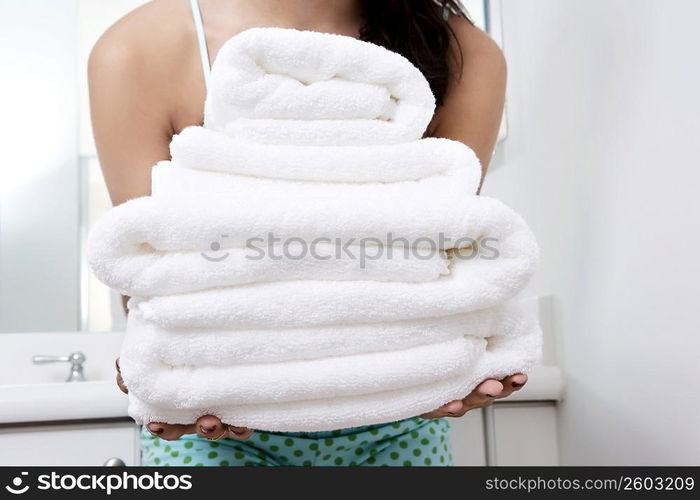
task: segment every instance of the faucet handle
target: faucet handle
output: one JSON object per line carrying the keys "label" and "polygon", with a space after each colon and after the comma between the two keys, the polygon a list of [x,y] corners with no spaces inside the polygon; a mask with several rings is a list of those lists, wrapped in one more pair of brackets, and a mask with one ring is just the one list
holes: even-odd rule
{"label": "faucet handle", "polygon": [[32,358],[32,362],[35,364],[42,364],[56,362],[70,362],[70,356],[43,355],[34,355]]}
{"label": "faucet handle", "polygon": [[58,362],[67,362],[71,363],[71,372],[67,380],[68,382],[79,381],[84,381],[85,379],[83,368],[83,364],[86,359],[85,355],[80,351],[76,351],[66,356],[48,355],[34,355],[31,361],[35,364],[42,364]]}

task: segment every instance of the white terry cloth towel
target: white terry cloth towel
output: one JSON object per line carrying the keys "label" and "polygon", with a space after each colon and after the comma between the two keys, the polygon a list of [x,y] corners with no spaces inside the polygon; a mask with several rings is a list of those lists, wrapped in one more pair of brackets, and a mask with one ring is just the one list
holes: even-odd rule
{"label": "white terry cloth towel", "polygon": [[212,68],[210,87],[205,105],[205,127],[263,143],[312,144],[383,144],[419,140],[431,120],[436,104],[427,81],[418,69],[402,56],[373,44],[338,35],[278,28],[254,28],[238,34],[223,45]]}
{"label": "white terry cloth towel", "polygon": [[340,145],[310,146],[291,144],[262,144],[202,127],[190,126],[174,136],[170,145],[171,156],[174,164],[186,168],[266,178],[307,181],[362,183],[367,182],[384,182],[415,181],[457,169],[463,169],[468,177],[463,187],[466,194],[475,193],[481,177],[481,164],[472,150],[462,143],[444,138],[427,138],[404,143],[351,146]]}
{"label": "white terry cloth towel", "polygon": [[[264,178],[215,172],[208,172],[180,167],[176,161],[163,161],[152,167],[152,196],[157,198],[162,197],[200,194],[209,195],[224,194],[229,197],[234,197],[244,193],[256,193],[270,203],[280,196],[295,197],[301,202],[308,198],[322,199],[339,197],[354,198],[355,203],[377,197],[395,198],[410,197],[426,198],[432,193],[440,193],[441,197],[464,198],[471,195],[478,187],[481,170],[465,168],[450,169],[441,174],[414,180],[387,183],[371,182],[341,182],[293,181],[281,179]],[[330,181],[332,176],[328,175]]]}
{"label": "white terry cloth towel", "polygon": [[466,372],[470,365],[474,365],[486,342],[483,338],[460,337],[446,342],[421,345],[405,349],[363,353],[350,356],[327,356],[310,360],[300,359],[277,363],[271,363],[212,366],[190,364],[173,368],[139,363],[133,352],[125,351],[125,357],[130,363],[121,368],[125,383],[140,398],[158,405],[170,404],[177,408],[196,407],[206,409],[222,401],[234,401],[238,404],[279,402],[322,398],[329,395],[341,396],[362,394],[434,382]]}
{"label": "white terry cloth towel", "polygon": [[[437,251],[454,247],[497,248],[498,258],[480,253],[473,259],[453,259],[452,272],[462,265],[473,271],[463,274],[465,285],[474,286],[470,294],[489,293],[489,287],[502,290],[494,295],[505,298],[526,281],[537,258],[537,247],[534,237],[522,218],[496,199],[473,196],[459,196],[455,189],[441,196],[416,188],[411,196],[378,196],[360,201],[345,190],[355,186],[331,184],[328,190],[270,188],[265,195],[244,190],[234,195],[146,197],[130,201],[109,211],[94,227],[88,245],[88,258],[94,272],[101,281],[131,296],[153,297],[167,301],[166,295],[200,290],[204,293],[233,294],[217,304],[228,309],[226,302],[237,296],[257,293],[247,288],[211,288],[250,282],[259,270],[257,281],[303,278],[325,280],[328,267],[338,263],[337,259],[294,260],[284,265],[272,266],[270,262],[246,259],[252,248],[268,242],[270,231],[279,242],[313,242],[325,237],[332,244],[354,242],[359,246],[352,254],[356,260],[362,255],[378,259],[374,275],[361,268],[362,260],[350,261],[344,268],[341,261],[335,277],[349,271],[348,279],[397,278],[402,269],[416,268],[414,276],[441,276],[444,271],[444,257]],[[312,283],[304,282],[296,285],[306,298],[311,290],[317,302],[334,289],[330,282],[327,290],[319,289]],[[259,308],[286,298],[275,291],[277,285],[287,291],[287,283],[271,283]],[[238,253],[222,266],[213,268],[204,256],[219,258],[235,247],[243,247],[243,257]],[[183,295],[173,301],[198,303],[198,297]],[[211,301],[202,312],[201,321],[212,319],[206,310],[218,305]],[[211,243],[220,241],[220,252],[210,253]],[[382,275],[380,261],[392,260]],[[163,307],[167,302],[158,302],[155,310]],[[204,274],[189,271],[204,270],[210,270]],[[265,260],[272,257],[265,251]],[[397,183],[385,186],[395,188]]]}
{"label": "white terry cloth towel", "polygon": [[[431,411],[454,399],[460,399],[470,392],[482,381],[488,378],[502,378],[513,373],[526,373],[540,360],[541,332],[535,320],[531,318],[509,334],[488,338],[482,344],[483,350],[475,361],[469,365],[466,371],[450,376],[436,378],[433,382],[353,395],[340,395],[333,391],[328,393],[325,397],[266,403],[241,404],[227,398],[219,398],[215,403],[202,408],[189,401],[185,390],[177,397],[181,405],[174,405],[170,400],[160,404],[152,403],[153,393],[148,391],[144,392],[130,393],[129,413],[138,423],[157,422],[180,423],[191,423],[204,413],[216,415],[223,421],[235,425],[270,431],[322,431],[391,421],[410,417]],[[163,390],[172,394],[177,391]]]}
{"label": "white terry cloth towel", "polygon": [[128,308],[140,311],[145,319],[167,329],[218,328],[287,328],[403,320],[445,316],[487,308],[512,298],[524,287],[531,272],[533,261],[530,257],[516,256],[502,260],[500,264],[480,258],[454,261],[451,274],[433,281],[417,283],[364,281],[328,281],[312,280],[276,282],[211,289],[192,293],[153,297],[149,299],[131,298]]}
{"label": "white terry cloth towel", "polygon": [[135,361],[155,368],[187,366],[238,366],[248,364],[276,363],[301,359],[308,360],[332,356],[346,356],[365,353],[405,349],[428,344],[441,343],[460,338],[466,335],[484,338],[526,335],[534,328],[531,316],[516,304],[506,303],[494,307],[456,315],[401,321],[298,328],[258,329],[230,329],[218,330],[205,328],[186,330],[166,330],[144,320],[137,310],[129,314],[129,328],[124,342],[123,355],[128,351]]}

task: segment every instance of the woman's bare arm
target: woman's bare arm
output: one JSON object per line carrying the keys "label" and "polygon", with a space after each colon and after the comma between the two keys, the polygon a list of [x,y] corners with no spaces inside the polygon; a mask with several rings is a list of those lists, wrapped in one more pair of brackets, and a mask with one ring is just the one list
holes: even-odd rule
{"label": "woman's bare arm", "polygon": [[93,129],[98,155],[112,203],[117,205],[133,198],[150,194],[150,168],[159,161],[169,159],[168,146],[177,124],[183,121],[183,110],[193,109],[182,103],[190,103],[199,98],[204,101],[202,82],[193,82],[194,78],[202,77],[191,70],[197,67],[194,37],[190,24],[185,25],[189,12],[173,13],[174,9],[185,9],[188,3],[156,0],[134,10],[107,30],[93,48],[88,65],[89,90]]}
{"label": "woman's bare arm", "polygon": [[126,31],[131,31],[128,25],[114,26],[97,42],[90,56],[88,70],[92,124],[98,156],[113,205],[118,205],[130,199],[150,194],[150,171],[155,162],[169,158],[168,145],[171,131],[163,97],[158,95],[158,86],[152,84],[155,71],[148,66],[148,61],[136,42],[127,35]]}
{"label": "woman's bare arm", "polygon": [[506,62],[502,52],[498,46],[487,34],[464,19],[454,17],[450,23],[460,44],[463,60],[463,64],[450,83],[444,103],[437,112],[431,125],[431,135],[453,139],[464,143],[474,150],[482,165],[482,178],[486,173],[496,142],[504,107],[506,83]]}

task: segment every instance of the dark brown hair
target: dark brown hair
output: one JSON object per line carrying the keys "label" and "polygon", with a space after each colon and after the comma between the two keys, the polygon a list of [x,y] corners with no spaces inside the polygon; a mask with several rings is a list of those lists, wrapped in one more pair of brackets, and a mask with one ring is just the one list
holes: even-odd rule
{"label": "dark brown hair", "polygon": [[[442,105],[449,81],[455,68],[460,68],[462,63],[461,50],[455,51],[453,47],[459,48],[459,43],[447,19],[448,15],[455,15],[468,19],[457,0],[367,0],[361,0],[361,6],[365,24],[360,28],[360,38],[384,47],[403,55],[422,71],[430,85],[438,106]],[[449,60],[456,57],[457,66],[454,60]]]}

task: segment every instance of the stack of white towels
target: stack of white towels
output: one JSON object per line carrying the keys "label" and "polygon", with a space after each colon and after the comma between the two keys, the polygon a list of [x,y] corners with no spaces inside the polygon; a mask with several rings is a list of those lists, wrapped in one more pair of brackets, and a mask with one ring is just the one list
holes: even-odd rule
{"label": "stack of white towels", "polygon": [[537,244],[520,216],[497,200],[476,195],[482,170],[473,151],[457,141],[422,137],[436,106],[426,78],[407,59],[378,46],[343,36],[273,28],[253,28],[234,37],[221,48],[212,71],[203,127],[188,127],[171,140],[171,159],[153,167],[152,196],[132,200],[108,212],[91,232],[88,260],[99,279],[132,298],[120,365],[129,393],[131,415],[138,422],[192,423],[203,414],[217,415],[224,423],[271,431],[319,431],[392,421],[420,414],[467,395],[483,379],[528,371],[539,358],[541,335],[536,320],[509,301],[526,283],[537,260]]}

